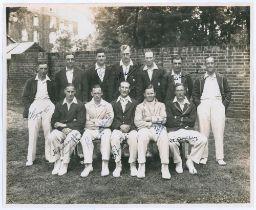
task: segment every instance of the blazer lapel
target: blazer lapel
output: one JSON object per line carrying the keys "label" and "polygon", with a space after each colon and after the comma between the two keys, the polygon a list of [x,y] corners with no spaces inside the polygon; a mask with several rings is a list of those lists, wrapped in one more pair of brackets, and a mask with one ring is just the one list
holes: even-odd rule
{"label": "blazer lapel", "polygon": [[68,82],[66,74],[66,70],[63,70],[62,74],[63,80],[65,83],[66,85]]}
{"label": "blazer lapel", "polygon": [[128,79],[131,75],[135,73],[136,69],[135,70],[134,66],[130,66],[130,67],[127,77],[127,81]]}
{"label": "blazer lapel", "polygon": [[72,83],[75,84],[75,83],[77,76],[77,70],[75,69],[74,68],[73,73]]}
{"label": "blazer lapel", "polygon": [[189,111],[190,105],[186,103],[184,106],[183,110],[183,114],[187,113]]}
{"label": "blazer lapel", "polygon": [[[105,73],[102,83],[103,82],[105,82],[109,76],[110,74],[110,69],[107,67],[106,66]],[[99,80],[100,80],[100,79],[99,78]]]}
{"label": "blazer lapel", "polygon": [[182,111],[178,103],[179,102],[174,102],[174,107],[179,111],[182,113]]}
{"label": "blazer lapel", "polygon": [[128,103],[126,105],[124,113],[125,113],[129,110],[132,105],[132,104],[129,100]]}
{"label": "blazer lapel", "polygon": [[33,95],[35,95],[37,91],[37,83],[38,81],[34,79],[34,80],[32,84],[32,89]]}

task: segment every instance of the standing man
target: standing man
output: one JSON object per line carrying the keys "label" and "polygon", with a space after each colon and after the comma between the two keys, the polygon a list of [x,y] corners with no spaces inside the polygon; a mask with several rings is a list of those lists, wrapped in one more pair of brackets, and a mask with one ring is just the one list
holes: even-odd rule
{"label": "standing man", "polygon": [[22,99],[25,109],[24,107],[23,117],[28,119],[28,124],[29,138],[27,158],[26,166],[32,166],[35,159],[36,153],[36,148],[39,131],[41,124],[44,132],[45,144],[45,157],[47,161],[49,158],[50,148],[46,138],[51,131],[51,118],[55,108],[53,103],[55,96],[54,87],[53,83],[47,75],[48,71],[47,63],[42,62],[38,64],[37,72],[36,76],[33,77],[27,80],[23,93]]}
{"label": "standing man", "polygon": [[82,137],[80,143],[81,141],[84,156],[84,160],[85,168],[81,174],[81,177],[87,177],[91,171],[93,171],[92,163],[93,157],[93,148],[94,150],[93,140],[97,139],[101,139],[101,145],[102,163],[102,167],[101,176],[109,176],[109,169],[108,165],[110,157],[110,153],[111,147],[110,142],[111,132],[110,127],[112,123],[114,117],[114,113],[111,104],[102,99],[102,95],[103,95],[101,87],[99,85],[95,85],[92,89],[91,95],[93,97],[91,101],[85,104],[86,112],[87,112],[86,119],[85,130]]}
{"label": "standing man", "polygon": [[135,112],[135,117],[134,121],[136,126],[138,129],[138,161],[139,165],[137,177],[140,178],[145,178],[145,171],[146,153],[148,144],[150,140],[156,141],[158,148],[162,165],[161,170],[162,174],[162,178],[166,179],[170,179],[171,176],[169,170],[168,166],[169,162],[169,143],[166,129],[165,125],[167,116],[165,106],[163,103],[157,101],[156,96],[153,85],[149,85],[145,90],[144,96],[145,98],[144,102],[138,105]]}
{"label": "standing man", "polygon": [[65,97],[64,90],[68,83],[69,84],[74,84],[76,91],[76,98],[80,100],[80,101],[84,101],[83,98],[82,94],[83,92],[87,92],[86,87],[87,86],[83,87],[82,77],[83,73],[82,71],[74,66],[75,60],[74,55],[72,54],[67,54],[65,58],[66,67],[60,71],[59,71],[55,74],[56,92],[56,97],[57,101],[63,100]]}
{"label": "standing man", "polygon": [[183,84],[183,85],[185,89],[187,99],[190,100],[192,95],[193,85],[193,81],[189,74],[185,73],[182,69],[183,65],[182,61],[182,57],[178,55],[178,56],[173,57],[172,62],[173,68],[170,74],[167,74],[167,81],[168,85],[166,97],[165,99],[166,101],[171,100],[171,101],[174,99],[175,95],[175,88],[176,84]]}
{"label": "standing man", "polygon": [[121,143],[126,139],[129,146],[129,155],[130,153],[129,159],[131,176],[137,176],[136,162],[137,156],[137,133],[136,128],[134,124],[134,118],[135,110],[137,103],[135,100],[128,95],[130,91],[130,84],[126,81],[122,81],[119,88],[120,96],[116,100],[112,102],[112,106],[114,111],[114,119],[111,127],[113,129],[111,137],[111,142],[112,150],[115,159],[116,167],[113,173],[113,177],[119,177],[122,170],[121,155]]}
{"label": "standing man", "polygon": [[177,173],[183,173],[182,160],[180,156],[180,152],[179,147],[181,142],[188,142],[191,146],[191,152],[187,159],[186,164],[189,170],[189,173],[194,174],[198,173],[194,166],[194,162],[199,164],[207,142],[207,138],[203,135],[198,132],[193,130],[196,118],[196,107],[193,103],[188,101],[187,97],[185,95],[185,88],[183,84],[177,84],[175,88],[175,97],[173,101],[169,101],[166,103],[167,117],[167,121],[166,126],[169,131],[168,135],[170,143],[170,151],[173,158],[175,165],[176,163],[176,169],[175,167]]}
{"label": "standing man", "polygon": [[99,84],[103,93],[102,98],[108,102],[111,102],[113,99],[113,85],[114,87],[113,80],[113,75],[111,69],[105,65],[106,58],[104,49],[98,49],[96,52],[96,62],[90,69],[86,71],[85,75],[86,79],[83,79],[84,83],[86,82],[88,87],[88,90],[87,95],[84,91],[84,97],[86,102],[90,101],[92,98],[91,92],[93,87],[97,84]]}
{"label": "standing man", "polygon": [[134,63],[130,57],[131,57],[131,50],[130,46],[126,45],[122,45],[120,48],[121,52],[121,58],[120,62],[112,67],[112,71],[114,74],[114,99],[116,99],[118,97],[119,93],[118,89],[122,81],[127,81],[130,85],[130,91],[129,96],[135,99],[136,99],[137,95],[136,94],[136,87],[138,68],[136,64],[134,64]]}
{"label": "standing man", "polygon": [[81,132],[83,128],[85,121],[86,114],[85,109],[83,103],[76,99],[75,95],[76,91],[73,84],[68,84],[64,90],[66,97],[62,100],[57,103],[54,113],[51,120],[51,124],[54,129],[47,138],[51,146],[51,152],[49,162],[54,163],[54,168],[52,172],[53,175],[58,174],[59,176],[63,175],[67,173],[68,165],[70,161],[70,157],[76,145],[81,137]]}
{"label": "standing man", "polygon": [[[195,81],[193,92],[193,97],[194,103],[198,106],[197,109],[200,131],[203,134],[208,138],[210,133],[210,127],[212,127],[212,131],[214,136],[215,141],[216,159],[219,165],[226,165],[224,158],[224,152],[223,143],[225,123],[225,109],[227,109],[231,99],[231,92],[226,78],[223,76],[217,73],[214,64],[214,57],[208,57],[205,59],[206,63],[206,73],[200,78]],[[200,162],[202,164],[206,164],[208,156],[208,144],[205,149],[204,153]]]}

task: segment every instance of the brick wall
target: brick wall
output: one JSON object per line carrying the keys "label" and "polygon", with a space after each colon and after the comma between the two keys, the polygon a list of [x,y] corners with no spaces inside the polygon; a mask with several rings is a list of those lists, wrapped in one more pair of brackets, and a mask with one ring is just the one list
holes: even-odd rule
{"label": "brick wall", "polygon": [[[195,78],[203,74],[204,70],[203,65],[205,57],[210,55],[215,58],[216,67],[218,72],[227,76],[233,95],[231,103],[227,113],[227,117],[235,117],[248,118],[250,114],[250,49],[246,46],[230,46],[226,47],[212,46],[198,46],[194,47],[183,47],[163,48],[153,49],[156,59],[156,63],[166,69],[171,69],[171,57],[176,54],[180,53],[183,58],[184,70],[190,73],[194,79]],[[22,98],[20,98],[25,81],[35,73],[36,65],[38,59],[48,59],[51,75],[60,70],[65,66],[64,61],[65,55],[61,53],[30,53],[32,52],[19,55],[13,55],[9,66],[8,75],[8,103],[20,104]],[[85,71],[89,66],[95,62],[95,52],[76,52],[76,65]],[[111,65],[120,60],[119,50],[110,50],[106,52],[107,58],[107,64]],[[133,52],[132,59],[136,62],[143,64],[143,50],[138,50]]]}

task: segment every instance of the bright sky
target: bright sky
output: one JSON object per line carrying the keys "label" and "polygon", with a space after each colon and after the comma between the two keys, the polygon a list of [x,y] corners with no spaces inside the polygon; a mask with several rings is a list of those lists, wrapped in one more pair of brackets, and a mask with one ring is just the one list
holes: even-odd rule
{"label": "bright sky", "polygon": [[[86,38],[89,34],[93,34],[95,31],[95,27],[93,23],[92,24],[93,19],[93,15],[88,5],[82,4],[49,4],[45,5],[41,5],[39,6],[53,8],[57,15],[64,18],[68,20],[76,21],[78,24],[78,34],[79,38]],[[38,9],[39,5],[36,6],[36,7],[31,4],[30,4],[29,8],[36,9]]]}

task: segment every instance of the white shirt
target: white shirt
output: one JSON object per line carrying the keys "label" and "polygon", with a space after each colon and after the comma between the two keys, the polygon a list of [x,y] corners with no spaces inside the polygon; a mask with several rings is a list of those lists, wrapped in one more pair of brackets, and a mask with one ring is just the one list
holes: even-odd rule
{"label": "white shirt", "polygon": [[96,62],[95,66],[95,70],[96,70],[99,77],[101,81],[102,83],[104,78],[105,73],[105,69],[106,69],[105,65],[102,67],[100,67]]}
{"label": "white shirt", "polygon": [[71,69],[72,70],[67,69],[67,66],[66,69],[66,75],[68,83],[72,83],[73,79],[73,71],[75,70]]}
{"label": "white shirt", "polygon": [[201,98],[201,100],[208,99],[217,99],[221,100],[221,95],[219,87],[216,76],[215,72],[212,76],[211,74],[211,76],[206,73],[205,72],[204,79],[205,77],[205,82],[204,87]]}
{"label": "white shirt", "polygon": [[190,104],[190,103],[187,98],[186,96],[183,101],[183,102],[178,101],[176,95],[173,101],[173,103],[176,102],[178,102],[182,111],[183,111],[185,104]]}
{"label": "white shirt", "polygon": [[179,83],[180,85],[181,83],[181,72],[178,74],[177,74],[172,70],[171,76],[172,75],[173,76],[175,84]]}
{"label": "white shirt", "polygon": [[130,61],[128,65],[124,65],[123,61],[121,59],[120,62],[120,66],[122,66],[123,72],[125,79],[126,82],[127,78],[129,72],[130,66],[133,66],[133,62],[130,58]]}
{"label": "white shirt", "polygon": [[119,96],[117,100],[117,102],[120,101],[122,107],[123,113],[125,110],[126,106],[129,101],[132,103],[132,101],[130,97],[131,96],[128,96],[124,98],[120,96]]}
{"label": "white shirt", "polygon": [[153,72],[154,69],[158,69],[158,68],[155,62],[154,61],[153,65],[154,66],[149,69],[146,64],[143,69],[144,70],[148,72],[148,74],[150,81],[152,80]]}
{"label": "white shirt", "polygon": [[71,104],[75,103],[76,105],[78,103],[76,97],[74,97],[71,103],[68,103],[65,97],[65,100],[64,98],[63,105],[66,103],[69,111]]}
{"label": "white shirt", "polygon": [[50,80],[50,79],[46,74],[46,78],[44,80],[40,80],[38,76],[38,75],[37,73],[35,80],[37,80],[37,91],[35,96],[35,100],[44,99],[49,99],[49,97],[47,89],[47,80],[51,81]]}

